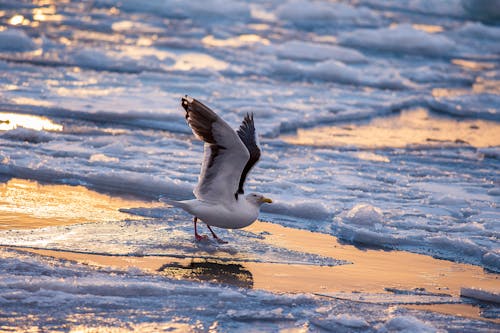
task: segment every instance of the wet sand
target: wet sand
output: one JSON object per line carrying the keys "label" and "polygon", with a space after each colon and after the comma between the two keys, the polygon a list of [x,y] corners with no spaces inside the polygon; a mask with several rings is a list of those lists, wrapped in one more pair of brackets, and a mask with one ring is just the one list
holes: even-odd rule
{"label": "wet sand", "polygon": [[[245,229],[257,233],[265,232],[265,238],[255,242],[263,242],[290,249],[348,261],[353,263],[334,267],[248,262],[228,262],[212,260],[170,258],[163,256],[147,256],[143,257],[96,255],[92,254],[24,248],[15,250],[103,267],[113,267],[124,270],[135,267],[153,274],[161,274],[172,278],[214,282],[281,293],[329,293],[342,292],[389,293],[386,288],[409,290],[424,288],[427,292],[448,294],[455,297],[460,296],[460,287],[479,288],[499,292],[499,274],[489,273],[477,266],[457,263],[402,251],[390,251],[371,249],[361,249],[354,246],[341,244],[334,236],[284,227],[273,223],[257,222]],[[97,193],[80,186],[52,185],[43,185],[30,181],[14,179],[0,185],[0,229],[37,228],[52,225],[63,225],[85,222],[98,222],[112,219],[117,220],[128,218],[128,214],[118,212],[118,208],[157,206],[158,204],[112,197]],[[456,304],[422,305],[406,305],[409,307],[480,319],[479,307],[461,303]],[[75,201],[85,204],[85,209],[74,209]],[[53,207],[44,210],[43,214],[36,207]]]}

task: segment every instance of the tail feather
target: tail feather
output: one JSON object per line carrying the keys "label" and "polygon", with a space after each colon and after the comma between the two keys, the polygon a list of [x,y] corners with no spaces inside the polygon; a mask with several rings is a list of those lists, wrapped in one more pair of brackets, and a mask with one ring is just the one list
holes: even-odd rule
{"label": "tail feather", "polygon": [[179,201],[174,200],[167,198],[163,197],[159,199],[159,201],[167,204],[174,207],[184,208],[185,206],[185,204]]}

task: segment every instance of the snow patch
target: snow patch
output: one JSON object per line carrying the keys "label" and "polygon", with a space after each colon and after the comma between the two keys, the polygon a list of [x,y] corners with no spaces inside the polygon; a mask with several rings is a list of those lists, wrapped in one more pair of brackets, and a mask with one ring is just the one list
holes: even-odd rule
{"label": "snow patch", "polygon": [[376,29],[363,29],[350,32],[344,33],[339,36],[339,43],[344,45],[379,51],[410,54],[414,55],[437,56],[449,56],[456,53],[457,49],[455,42],[440,34],[432,34],[419,30],[408,24],[403,24],[392,27]]}
{"label": "snow patch", "polygon": [[22,52],[31,51],[36,48],[36,44],[24,31],[16,29],[8,29],[0,32],[0,52]]}

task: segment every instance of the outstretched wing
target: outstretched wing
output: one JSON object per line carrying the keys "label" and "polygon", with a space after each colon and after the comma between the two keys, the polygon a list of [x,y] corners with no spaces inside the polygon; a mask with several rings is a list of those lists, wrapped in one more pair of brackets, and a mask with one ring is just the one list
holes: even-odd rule
{"label": "outstretched wing", "polygon": [[261,152],[258,146],[256,136],[254,123],[253,114],[247,114],[244,119],[243,122],[237,132],[239,137],[246,147],[250,155],[250,157],[243,170],[241,174],[238,189],[239,194],[245,193],[243,187],[248,173],[251,169],[258,161],[261,155]]}
{"label": "outstretched wing", "polygon": [[202,165],[198,184],[194,191],[195,196],[199,199],[209,201],[231,202],[235,199],[241,175],[250,157],[249,152],[234,130],[221,118],[205,105],[198,101],[186,95],[182,100],[182,105],[186,112],[186,119],[193,132],[197,137],[205,142],[204,149],[204,159]]}

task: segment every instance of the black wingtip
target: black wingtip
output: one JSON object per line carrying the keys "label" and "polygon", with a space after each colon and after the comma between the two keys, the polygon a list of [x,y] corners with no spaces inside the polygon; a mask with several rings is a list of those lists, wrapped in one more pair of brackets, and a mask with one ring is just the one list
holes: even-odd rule
{"label": "black wingtip", "polygon": [[187,95],[185,95],[185,96],[181,98],[181,104],[183,108],[187,111],[188,111],[188,109],[193,100],[192,98]]}

